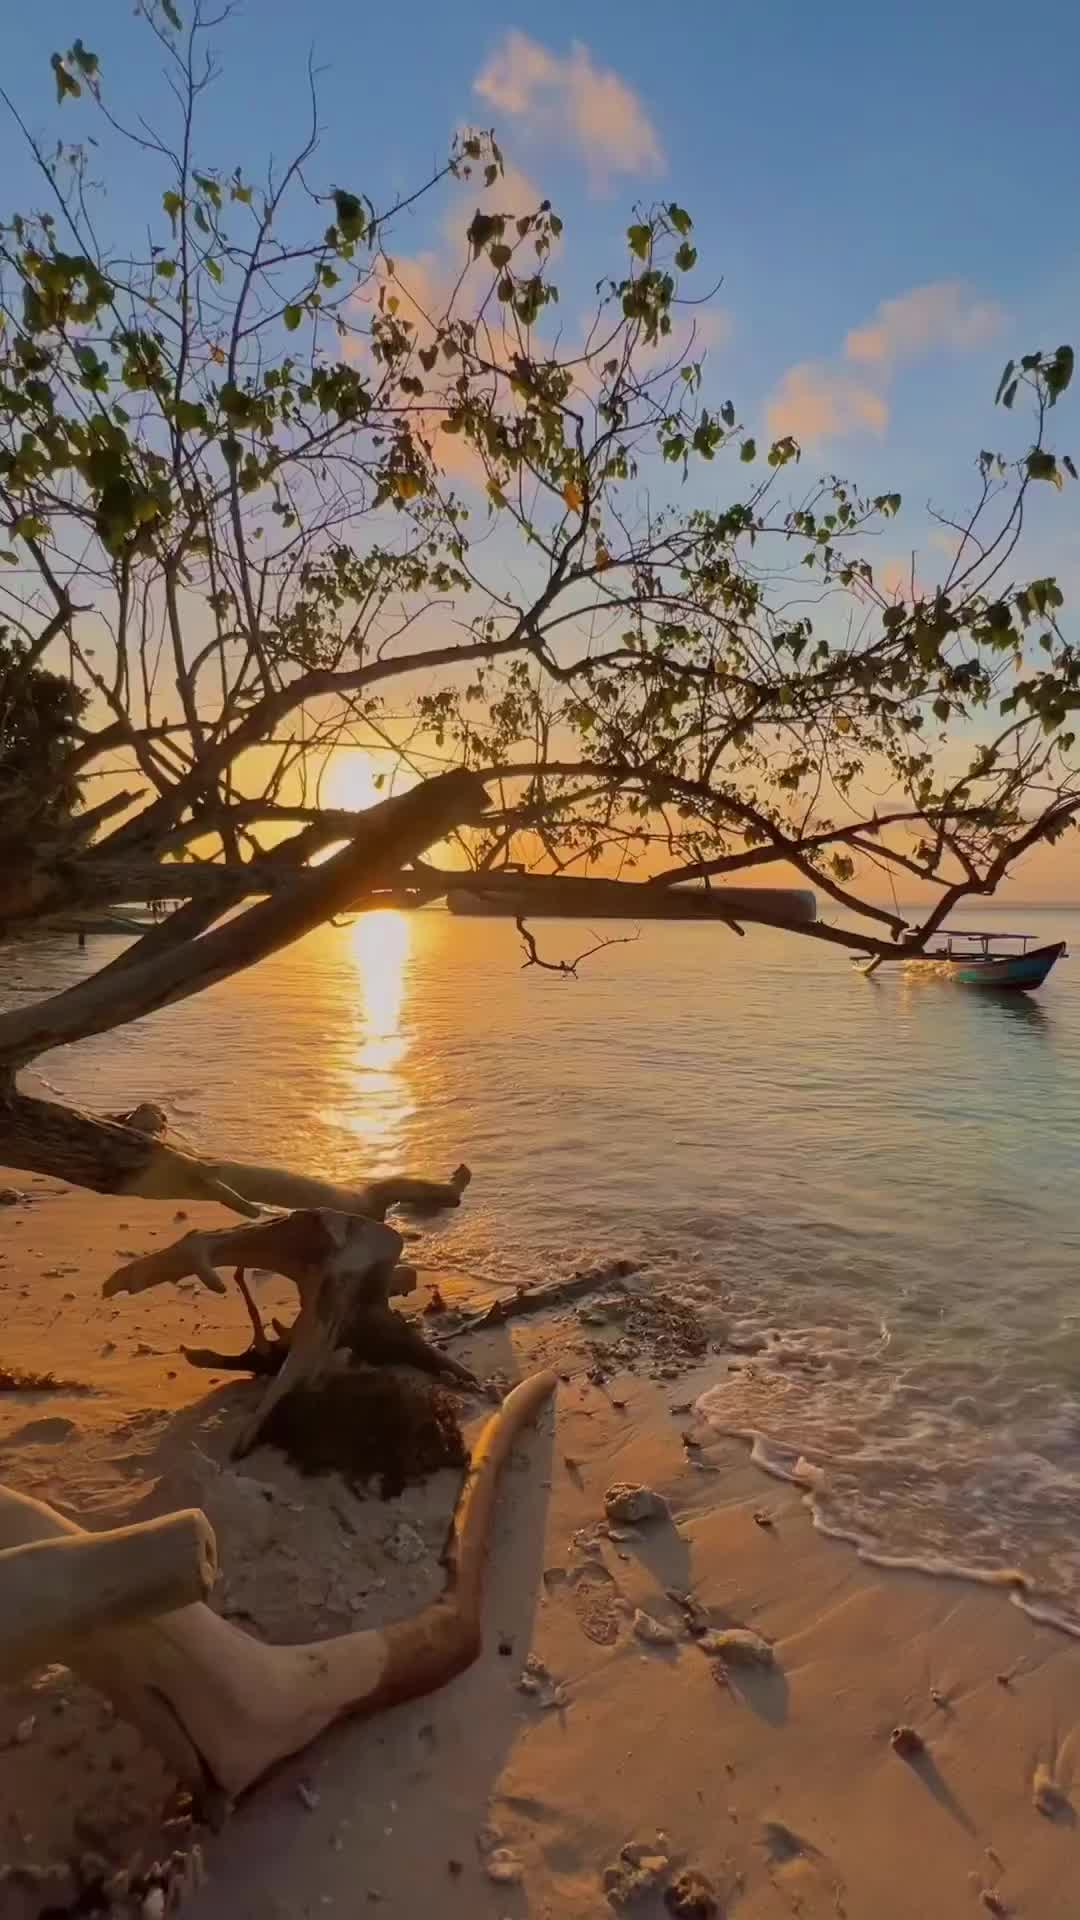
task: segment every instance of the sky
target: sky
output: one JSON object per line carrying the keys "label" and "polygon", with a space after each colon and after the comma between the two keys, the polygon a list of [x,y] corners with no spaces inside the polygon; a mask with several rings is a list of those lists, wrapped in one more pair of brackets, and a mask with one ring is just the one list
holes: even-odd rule
{"label": "sky", "polygon": [[[558,272],[565,315],[583,314],[601,272],[622,270],[621,237],[635,204],[675,198],[693,213],[703,295],[719,280],[704,309],[710,397],[730,398],[757,434],[795,432],[815,465],[903,495],[906,506],[875,554],[879,578],[907,576],[913,546],[928,572],[945,560],[931,541],[927,502],[955,509],[971,498],[979,447],[1023,451],[1025,427],[992,407],[997,378],[1008,356],[1080,338],[1080,117],[1076,105],[1080,12],[1070,0],[1045,0],[1035,20],[998,0],[910,0],[908,5],[803,4],[647,6],[635,0],[506,12],[505,0],[462,0],[452,9],[421,0],[404,12],[341,0],[251,0],[214,34],[226,75],[207,99],[199,150],[203,161],[248,172],[270,151],[282,158],[304,131],[307,56],[315,61],[324,134],[312,180],[366,191],[377,204],[413,187],[440,161],[455,127],[494,126],[512,169],[550,197],[567,224]],[[5,22],[2,82],[36,131],[56,133],[49,55],[80,35],[101,57],[109,93],[156,115],[164,106],[155,53],[126,0],[52,0],[47,9],[13,8]],[[1056,573],[1069,594],[1080,594],[1080,489],[1060,498],[1047,488],[1025,558],[1031,571]],[[394,247],[437,268],[446,248],[446,201],[402,223]],[[36,197],[17,138],[0,120],[0,174],[7,208]],[[129,167],[112,191],[114,219],[149,213],[138,169]],[[1060,857],[1030,867],[1032,893],[1080,894]],[[1059,448],[1080,456],[1080,404],[1071,393],[1060,410]]]}

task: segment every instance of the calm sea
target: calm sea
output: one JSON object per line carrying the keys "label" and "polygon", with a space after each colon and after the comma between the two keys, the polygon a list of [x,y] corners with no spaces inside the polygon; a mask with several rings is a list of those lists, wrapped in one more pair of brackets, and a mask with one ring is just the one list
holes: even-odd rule
{"label": "calm sea", "polygon": [[[718,1427],[747,1436],[770,1467],[813,1479],[818,1520],[886,1553],[972,1569],[1025,1568],[1044,1603],[1080,1627],[1080,915],[1064,910],[980,910],[986,923],[1017,921],[1075,946],[1039,995],[1002,1001],[886,969],[868,982],[839,954],[764,929],[740,940],[718,928],[647,924],[636,942],[597,955],[577,981],[521,969],[511,923],[383,913],[321,934],[191,1004],[42,1063],[54,1086],[97,1109],[155,1099],[194,1142],[237,1157],[266,1157],[345,1181],[392,1166],[441,1174],[465,1158],[476,1175],[467,1204],[441,1234],[439,1255],[498,1278],[546,1276],[616,1252],[646,1261],[659,1283],[678,1276],[716,1289],[740,1340],[762,1350],[718,1359],[707,1411]],[[0,987],[8,1001],[79,976],[95,956],[38,944],[3,959]],[[589,941],[585,927],[550,922],[538,929],[552,954],[572,954]]]}

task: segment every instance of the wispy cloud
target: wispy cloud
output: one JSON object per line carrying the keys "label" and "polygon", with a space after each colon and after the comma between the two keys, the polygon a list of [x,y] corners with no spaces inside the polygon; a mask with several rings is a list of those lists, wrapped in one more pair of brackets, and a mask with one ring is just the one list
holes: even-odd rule
{"label": "wispy cloud", "polygon": [[959,281],[942,281],[919,286],[897,297],[880,302],[872,321],[847,333],[845,348],[846,358],[864,364],[890,366],[900,360],[922,357],[940,348],[958,351],[973,350],[993,338],[1003,325],[1004,313],[995,302],[980,299]]}
{"label": "wispy cloud", "polygon": [[804,446],[868,431],[881,436],[889,422],[889,384],[898,365],[943,351],[970,352],[992,339],[1002,326],[1005,315],[995,302],[982,299],[960,281],[941,281],[920,286],[880,303],[870,321],[846,333],[842,360],[799,364],[787,370],[767,406],[767,422],[772,435],[792,433]]}
{"label": "wispy cloud", "polygon": [[767,422],[770,435],[777,438],[790,433],[805,446],[863,431],[883,434],[888,422],[888,406],[880,393],[843,370],[819,363],[805,362],[788,369],[767,405]]}
{"label": "wispy cloud", "polygon": [[636,91],[612,69],[596,65],[588,48],[578,41],[562,56],[516,29],[508,31],[474,82],[474,91],[499,112],[513,116],[529,133],[574,142],[584,157],[593,187],[603,191],[615,176],[655,174],[664,166],[659,137]]}

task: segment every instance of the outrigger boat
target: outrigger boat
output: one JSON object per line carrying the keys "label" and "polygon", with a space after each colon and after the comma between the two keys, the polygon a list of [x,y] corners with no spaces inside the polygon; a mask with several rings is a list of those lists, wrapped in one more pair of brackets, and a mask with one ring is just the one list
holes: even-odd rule
{"label": "outrigger boat", "polygon": [[[1035,935],[992,931],[956,931],[945,934],[945,946],[917,955],[897,954],[896,958],[910,965],[925,963],[947,970],[948,977],[962,985],[986,989],[1027,992],[1035,990],[1043,984],[1056,962],[1067,955],[1067,944],[1063,941],[1038,947],[1029,947]],[[860,969],[867,974],[874,972],[885,956],[875,956]],[[993,945],[1019,944],[1019,951],[992,952]]]}

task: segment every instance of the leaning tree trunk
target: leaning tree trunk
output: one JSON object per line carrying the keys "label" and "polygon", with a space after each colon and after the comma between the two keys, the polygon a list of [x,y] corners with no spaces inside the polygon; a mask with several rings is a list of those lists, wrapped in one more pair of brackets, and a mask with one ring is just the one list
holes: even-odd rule
{"label": "leaning tree trunk", "polygon": [[[371,1213],[371,1186],[348,1190],[299,1173],[245,1163],[200,1158],[149,1132],[25,1094],[16,1084],[19,1070],[50,1050],[124,1026],[208,988],[294,942],[339,913],[361,906],[415,857],[456,827],[481,819],[488,800],[476,775],[458,771],[434,778],[367,811],[352,841],[322,865],[290,873],[281,888],[215,928],[183,909],[126,953],[122,967],[112,964],[73,987],[37,1003],[0,1013],[0,1166],[54,1177],[95,1191],[143,1198],[216,1201],[252,1218],[264,1207],[320,1207],[348,1213]],[[168,892],[168,866],[161,866],[162,892]]]}

